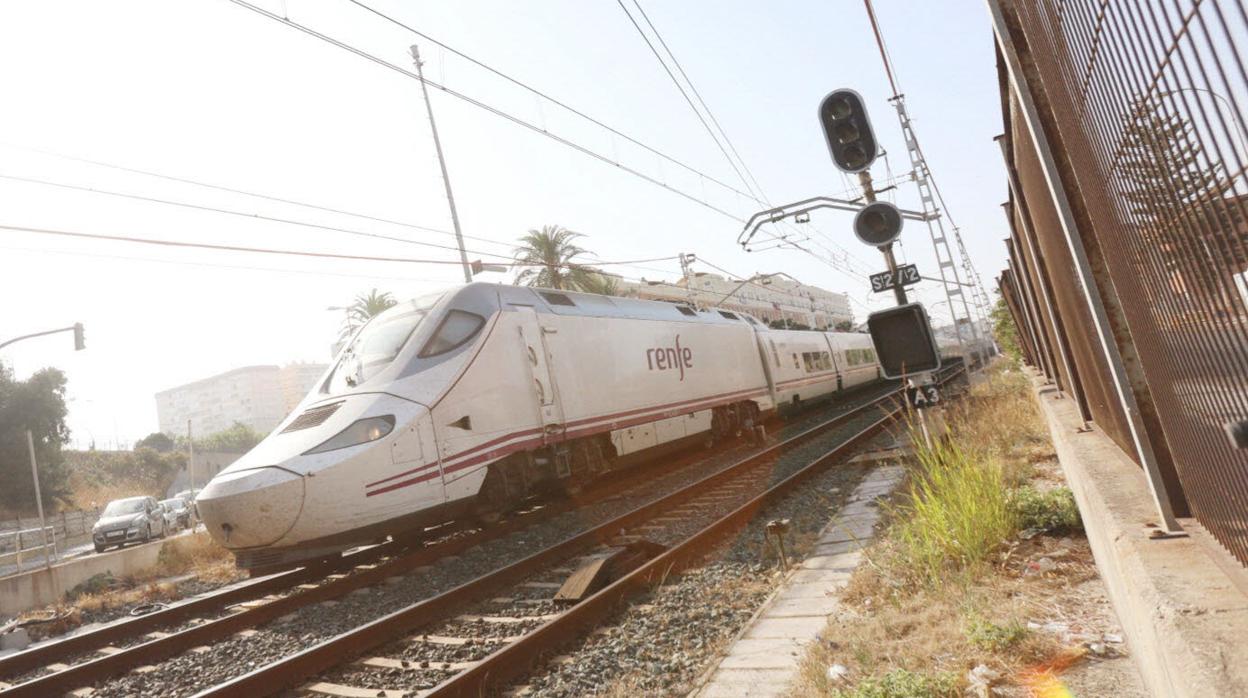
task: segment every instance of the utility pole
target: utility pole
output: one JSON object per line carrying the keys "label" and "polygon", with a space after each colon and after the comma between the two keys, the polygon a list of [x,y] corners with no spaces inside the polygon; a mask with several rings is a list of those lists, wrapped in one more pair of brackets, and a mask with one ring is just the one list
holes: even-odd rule
{"label": "utility pole", "polygon": [[[873,186],[873,181],[869,171],[865,169],[858,173],[859,180],[864,192],[864,199],[868,205],[876,201],[876,196]],[[893,242],[878,248],[881,252],[887,265],[887,269],[894,279],[897,279],[897,266],[893,250]],[[898,305],[906,305],[908,301],[904,288],[899,279],[893,288],[896,300]]]}
{"label": "utility pole", "polygon": [[190,489],[193,498],[195,495],[195,481],[194,458],[194,451],[192,425],[192,420],[188,418],[187,423],[188,451],[188,474],[190,482]]}
{"label": "utility pole", "polygon": [[419,56],[418,45],[412,44],[410,50],[416,69],[427,111],[434,143],[446,192],[455,235],[463,269],[464,277],[467,283],[472,283],[472,274],[466,251],[449,178],[432,108],[423,76],[423,64]]}
{"label": "utility pole", "polygon": [[33,435],[29,429],[26,433],[30,460],[35,491],[37,510],[40,522],[40,528],[43,545],[43,550],[46,566],[50,571],[52,560],[52,555],[56,555],[55,542],[55,533],[53,533],[51,544],[49,544],[47,527],[41,497],[41,493],[35,452],[33,442]]}
{"label": "utility pole", "polygon": [[692,284],[692,275],[690,267],[691,263],[696,260],[696,255],[692,253],[679,253],[679,260],[688,297],[690,304],[696,308],[700,307],[695,298],[695,291]]}

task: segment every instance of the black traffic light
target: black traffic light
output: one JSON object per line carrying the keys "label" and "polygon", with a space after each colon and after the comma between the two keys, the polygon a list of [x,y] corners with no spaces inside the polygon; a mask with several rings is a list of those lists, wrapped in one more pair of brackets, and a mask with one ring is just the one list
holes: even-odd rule
{"label": "black traffic light", "polygon": [[887,378],[901,378],[939,369],[941,365],[940,357],[925,309],[918,303],[912,303],[869,314],[867,324],[882,372]]}
{"label": "black traffic light", "polygon": [[85,343],[84,328],[82,323],[75,323],[73,327],[74,337],[74,345],[77,352],[85,349]]}
{"label": "black traffic light", "polygon": [[831,156],[837,167],[845,172],[854,173],[867,170],[876,158],[878,150],[877,142],[870,124],[862,97],[856,91],[849,89],[839,89],[828,94],[819,105],[819,116]]}
{"label": "black traffic light", "polygon": [[854,231],[859,240],[866,244],[878,247],[882,247],[890,244],[899,237],[902,228],[903,220],[899,210],[889,202],[878,201],[867,205],[856,214],[853,225]]}

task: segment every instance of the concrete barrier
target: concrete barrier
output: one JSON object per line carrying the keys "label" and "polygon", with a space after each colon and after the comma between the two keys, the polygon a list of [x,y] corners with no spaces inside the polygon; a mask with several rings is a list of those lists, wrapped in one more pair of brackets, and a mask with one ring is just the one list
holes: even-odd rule
{"label": "concrete barrier", "polygon": [[55,603],[62,599],[68,591],[97,574],[106,573],[119,577],[138,574],[156,565],[164,540],[79,558],[54,565],[50,568],[44,567],[0,579],[0,618],[11,617],[23,611]]}
{"label": "concrete barrier", "polygon": [[1214,696],[1248,696],[1248,596],[1237,587],[1245,572],[1224,549],[1207,540],[1195,520],[1183,522],[1191,538],[1151,539],[1149,526],[1157,517],[1142,471],[1099,429],[1083,432],[1077,407],[1072,399],[1055,399],[1055,391],[1037,383],[1037,400],[1048,423],[1057,454],[1077,502],[1097,566],[1127,638],[1130,651],[1151,694],[1160,698],[1204,698]]}

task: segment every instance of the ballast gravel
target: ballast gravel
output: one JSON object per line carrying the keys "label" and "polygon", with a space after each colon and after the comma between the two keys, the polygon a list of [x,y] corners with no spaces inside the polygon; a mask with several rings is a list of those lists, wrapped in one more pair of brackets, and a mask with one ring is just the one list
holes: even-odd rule
{"label": "ballast gravel", "polygon": [[[161,663],[151,672],[123,675],[96,685],[93,698],[144,696],[184,696],[241,675],[419,601],[426,599],[532,554],[741,459],[758,448],[740,443],[727,447],[697,463],[657,477],[606,500],[595,502],[474,548],[399,578],[396,582],[339,598],[333,604],[318,604],[257,629],[257,633],[220,640],[203,652],[188,652]],[[842,439],[863,417],[859,417],[791,452],[779,460],[771,480],[778,480],[785,467],[794,470],[812,454]],[[837,405],[806,413],[784,425],[773,437],[785,438],[850,409],[851,405]],[[856,398],[852,404],[857,406],[888,389],[880,387]],[[758,544],[754,543],[750,553],[757,562]],[[510,635],[511,628],[496,637]]]}

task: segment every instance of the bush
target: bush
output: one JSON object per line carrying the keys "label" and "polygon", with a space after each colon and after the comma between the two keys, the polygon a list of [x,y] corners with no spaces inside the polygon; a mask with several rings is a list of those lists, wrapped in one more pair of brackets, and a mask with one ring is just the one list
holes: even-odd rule
{"label": "bush", "polygon": [[852,690],[835,692],[837,698],[941,698],[957,696],[957,679],[955,675],[946,672],[930,675],[914,672],[903,669],[894,669],[880,677],[870,677],[858,683]]}
{"label": "bush", "polygon": [[984,458],[952,441],[939,441],[929,448],[920,436],[913,435],[918,466],[912,476],[908,502],[895,511],[893,537],[897,544],[896,551],[902,557],[892,569],[905,570],[921,585],[938,586],[946,580],[949,572],[973,568],[984,562],[1007,540],[1013,537],[1019,529],[1019,519],[1016,508],[1011,505],[1002,468],[995,460]]}
{"label": "bush", "polygon": [[965,630],[966,637],[971,644],[981,650],[1000,653],[1013,647],[1027,638],[1030,632],[1024,624],[1016,620],[1009,621],[1004,624],[998,624],[977,616],[971,618]]}
{"label": "bush", "polygon": [[1062,487],[1044,491],[1028,486],[1014,490],[1013,503],[1019,514],[1020,526],[1025,529],[1035,529],[1046,533],[1063,534],[1083,531],[1080,513],[1070,488]]}

